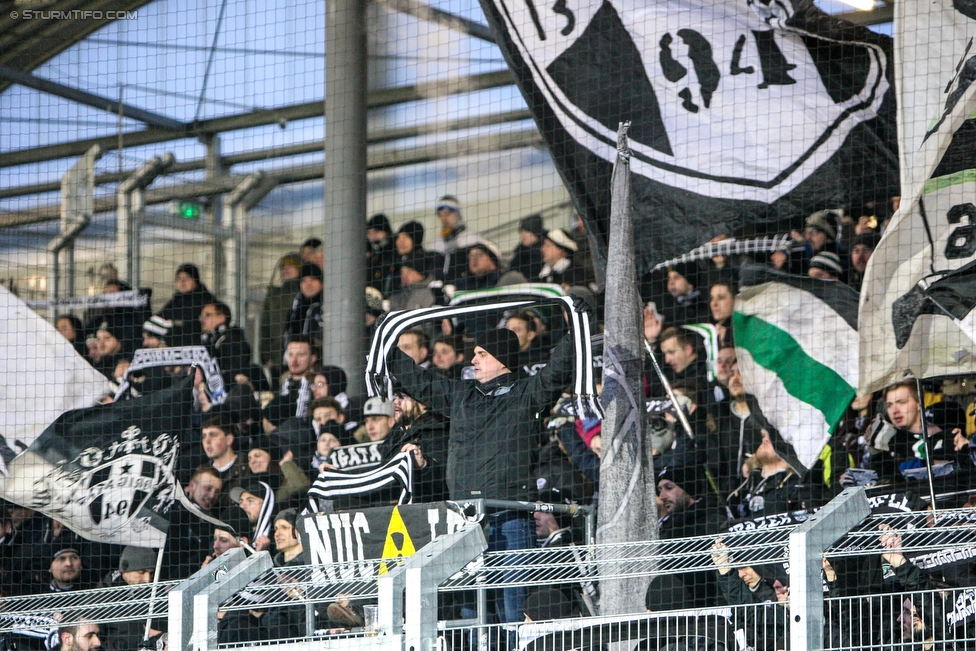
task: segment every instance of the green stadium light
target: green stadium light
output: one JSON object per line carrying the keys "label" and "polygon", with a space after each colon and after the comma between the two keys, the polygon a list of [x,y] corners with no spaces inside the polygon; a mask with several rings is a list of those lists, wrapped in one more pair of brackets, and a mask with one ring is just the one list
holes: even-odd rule
{"label": "green stadium light", "polygon": [[203,207],[199,202],[189,201],[179,201],[175,203],[174,209],[175,214],[185,219],[191,219],[195,220],[200,218],[203,211]]}

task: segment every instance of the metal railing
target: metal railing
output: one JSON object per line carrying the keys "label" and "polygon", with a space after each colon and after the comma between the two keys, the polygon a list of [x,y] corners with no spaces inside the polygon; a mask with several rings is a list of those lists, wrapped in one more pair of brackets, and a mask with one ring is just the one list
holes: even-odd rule
{"label": "metal railing", "polygon": [[[403,558],[275,568],[265,552],[246,557],[242,550],[231,550],[184,582],[137,586],[0,600],[0,635],[85,619],[101,622],[138,621],[152,613],[169,616],[169,647],[175,651],[212,651],[218,647],[217,614],[294,608],[304,611],[304,636],[249,645],[279,649],[372,648],[423,651],[449,647],[511,649],[597,648],[610,642],[732,636],[740,647],[791,649],[925,648],[926,639],[913,636],[912,606],[937,648],[968,648],[976,637],[976,589],[934,583],[892,587],[882,584],[882,554],[899,553],[921,569],[968,566],[976,559],[976,511],[963,509],[869,515],[863,489],[851,489],[802,523],[695,538],[488,553],[482,526],[470,523]],[[544,622],[491,624],[486,612],[489,592],[509,587],[582,586],[606,579],[715,572],[717,561],[730,568],[778,564],[790,567],[788,601],[733,605],[724,608],[586,617]],[[376,606],[377,618],[369,627],[341,631],[319,627],[327,605],[341,599]],[[439,603],[475,594],[476,617],[461,620],[438,619]],[[868,572],[876,584],[834,581],[820,569],[825,557],[844,576]],[[723,561],[712,547],[719,536],[729,554]]]}

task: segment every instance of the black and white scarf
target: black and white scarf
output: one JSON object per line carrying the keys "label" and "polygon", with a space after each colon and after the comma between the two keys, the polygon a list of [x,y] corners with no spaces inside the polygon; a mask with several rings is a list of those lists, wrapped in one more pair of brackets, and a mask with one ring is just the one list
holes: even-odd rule
{"label": "black and white scarf", "polygon": [[[303,376],[298,384],[297,390],[297,398],[296,417],[304,417],[308,416],[308,407],[312,399],[311,385],[307,376]],[[290,395],[293,377],[288,377],[282,384],[280,392],[281,397]]]}
{"label": "black and white scarf", "polygon": [[[370,396],[382,395],[393,400],[393,387],[386,361],[388,354],[396,344],[400,335],[423,321],[446,318],[487,311],[499,311],[525,307],[537,304],[560,304],[566,307],[570,318],[575,347],[575,364],[576,372],[573,392],[579,414],[602,419],[603,411],[596,394],[590,335],[590,325],[583,306],[578,304],[570,296],[553,296],[549,293],[544,299],[533,298],[475,305],[452,304],[446,307],[435,307],[391,312],[378,326],[371,344],[366,366],[366,384]],[[516,285],[466,294],[464,298],[471,300],[491,296],[500,299],[507,294],[511,296]]]}

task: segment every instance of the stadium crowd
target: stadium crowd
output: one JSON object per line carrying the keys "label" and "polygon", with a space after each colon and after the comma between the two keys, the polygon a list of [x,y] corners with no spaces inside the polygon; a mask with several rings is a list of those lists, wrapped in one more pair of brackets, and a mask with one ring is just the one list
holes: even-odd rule
{"label": "stadium crowd", "polygon": [[[57,316],[56,327],[93,366],[114,382],[121,381],[135,349],[203,345],[217,361],[229,392],[223,404],[211,405],[201,380],[193,432],[184,432],[179,479],[194,506],[228,525],[216,527],[176,504],[163,557],[163,579],[184,579],[225,550],[243,544],[272,553],[278,567],[309,562],[296,528],[309,488],[322,471],[356,471],[407,451],[414,465],[414,503],[479,498],[599,505],[601,421],[578,416],[572,407],[573,347],[562,313],[544,303],[482,319],[467,318],[426,323],[401,335],[388,360],[397,393],[395,401],[349,394],[347,372],[324,359],[321,348],[324,282],[322,242],[314,237],[280,260],[262,309],[258,365],[247,336],[228,306],[206,288],[197,265],[187,262],[175,268],[173,296],[160,309],[116,308]],[[973,497],[974,400],[966,380],[925,381],[921,396],[912,380],[854,399],[813,469],[804,467],[744,386],[737,364],[732,318],[742,255],[676,264],[642,279],[644,337],[664,373],[645,372],[646,432],[657,482],[660,537],[713,536],[715,570],[658,577],[647,592],[648,610],[782,602],[790,581],[782,567],[730,568],[722,533],[731,523],[817,509],[848,485],[865,485],[916,497],[927,492],[926,454],[946,507],[976,507]],[[599,333],[602,303],[581,219],[575,229],[546,228],[539,214],[520,222],[519,244],[510,255],[466,225],[459,199],[444,195],[434,208],[442,230],[429,242],[422,224],[411,220],[395,230],[386,215],[373,215],[367,223],[364,337],[369,338],[386,312],[444,305],[456,292],[537,282],[554,284],[589,307],[592,328]],[[90,542],[56,521],[17,505],[3,504],[0,557],[4,595],[35,594],[151,581],[155,552]],[[808,215],[789,249],[751,257],[748,261],[860,288],[864,268],[881,235],[876,218],[845,223],[831,210]],[[976,586],[976,569],[971,562],[923,573],[900,554],[900,542],[890,534],[882,541],[891,550],[866,566],[837,559],[824,573],[829,594],[874,594],[939,586]],[[490,513],[485,521],[491,550],[569,545],[583,541],[580,521],[557,514],[504,510]],[[588,613],[579,584],[555,591],[506,590],[496,598],[497,619],[508,622]],[[220,621],[221,643],[301,636],[305,611],[231,613]],[[133,648],[142,638],[141,630],[92,624],[60,632],[62,649]],[[161,390],[185,375],[186,368],[152,367],[128,375],[133,397]],[[340,599],[320,611],[321,627],[362,626],[362,604]],[[336,510],[397,503],[389,489],[334,500]],[[769,624],[749,645],[759,649],[783,649],[783,626]],[[710,348],[691,324],[713,325],[718,347]],[[131,289],[114,275],[104,282],[104,293]],[[274,510],[273,527],[255,529],[267,509]],[[687,417],[690,432],[680,424],[678,409]],[[669,399],[663,379],[673,388],[676,400]],[[459,601],[456,615],[470,610]]]}

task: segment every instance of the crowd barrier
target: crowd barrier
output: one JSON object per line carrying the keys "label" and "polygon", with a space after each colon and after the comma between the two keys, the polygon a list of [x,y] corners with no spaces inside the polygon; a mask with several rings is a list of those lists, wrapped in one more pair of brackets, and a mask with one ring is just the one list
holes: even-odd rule
{"label": "crowd barrier", "polygon": [[[942,510],[872,515],[863,488],[848,489],[815,514],[766,528],[727,532],[721,536],[731,553],[727,562],[730,567],[788,562],[790,581],[788,601],[697,610],[594,616],[552,621],[498,624],[490,622],[485,611],[488,591],[508,587],[577,584],[588,584],[633,577],[716,570],[712,555],[715,536],[489,553],[482,526],[471,521],[449,535],[438,537],[409,557],[294,567],[274,567],[266,551],[248,556],[240,549],[229,550],[185,581],[9,599],[0,602],[0,638],[51,628],[58,619],[63,625],[81,619],[103,623],[144,620],[151,615],[167,617],[170,651],[216,651],[219,612],[305,609],[305,636],[246,645],[254,649],[395,649],[399,651],[432,651],[436,649],[483,649],[658,648],[665,640],[727,640],[730,649],[763,648],[756,640],[766,640],[773,648],[817,650],[887,648],[971,648],[976,590],[964,587],[914,590],[909,593],[851,593],[826,596],[821,571],[823,558],[845,558],[859,564],[886,551],[880,536],[885,532],[901,536],[900,551],[922,566],[965,560],[976,546],[973,510]],[[315,629],[316,613],[340,597],[375,606],[376,619],[367,628],[344,631]],[[453,621],[439,620],[438,604],[457,594],[475,595],[475,617]]]}

